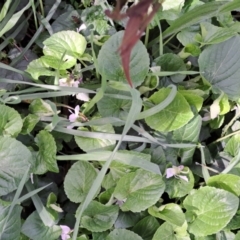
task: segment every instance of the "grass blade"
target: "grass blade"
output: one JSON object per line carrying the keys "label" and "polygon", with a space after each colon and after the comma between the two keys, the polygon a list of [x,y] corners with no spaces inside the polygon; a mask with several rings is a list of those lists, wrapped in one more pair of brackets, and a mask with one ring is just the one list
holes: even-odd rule
{"label": "grass blade", "polygon": [[80,223],[81,217],[84,211],[92,200],[96,192],[99,188],[104,177],[114,157],[124,138],[124,137],[129,130],[133,124],[135,120],[135,116],[137,116],[141,110],[142,102],[141,98],[140,97],[140,93],[135,89],[131,89],[132,100],[132,104],[129,113],[120,139],[118,143],[110,156],[106,162],[103,166],[97,177],[94,181],[92,186],[86,198],[82,204],[79,207],[76,214],[76,222],[74,228],[73,236],[73,240],[76,240]]}

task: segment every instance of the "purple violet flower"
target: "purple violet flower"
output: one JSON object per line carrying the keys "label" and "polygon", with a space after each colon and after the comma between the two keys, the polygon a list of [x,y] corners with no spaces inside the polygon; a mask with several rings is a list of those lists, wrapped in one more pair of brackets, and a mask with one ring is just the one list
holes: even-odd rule
{"label": "purple violet flower", "polygon": [[71,231],[71,230],[68,226],[64,225],[60,225],[60,227],[62,230],[61,236],[62,240],[70,239],[70,235],[69,235]]}
{"label": "purple violet flower", "polygon": [[73,111],[69,110],[71,113],[71,115],[69,117],[69,121],[71,122],[75,122],[77,119],[79,115],[80,108],[78,104],[75,108],[75,112],[73,114]]}
{"label": "purple violet flower", "polygon": [[180,175],[181,173],[185,174],[189,172],[186,172],[182,171],[184,168],[184,166],[182,165],[179,166],[178,167],[176,166],[172,166],[172,168],[167,168],[166,171],[166,178],[170,178],[174,176],[174,177],[183,179],[184,180],[188,182],[189,181],[187,177],[187,176]]}

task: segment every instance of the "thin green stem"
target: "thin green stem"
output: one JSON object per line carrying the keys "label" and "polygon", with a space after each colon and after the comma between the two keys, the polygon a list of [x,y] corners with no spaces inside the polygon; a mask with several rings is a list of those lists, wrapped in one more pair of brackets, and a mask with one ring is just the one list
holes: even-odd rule
{"label": "thin green stem", "polygon": [[[202,166],[206,165],[205,156],[204,149],[204,145],[203,147],[200,143],[198,146],[200,148],[201,156],[201,160]],[[202,167],[202,171],[203,177],[205,182],[207,182],[208,178],[209,180],[210,175],[207,169],[208,168]]]}
{"label": "thin green stem", "polygon": [[230,163],[225,169],[225,170],[222,171],[222,173],[226,173],[225,174],[232,170],[240,161],[240,152],[239,150],[237,156],[234,157]]}
{"label": "thin green stem", "polygon": [[229,128],[230,127],[231,127],[234,122],[240,117],[240,111],[237,113],[236,114],[232,119],[224,128],[222,134],[222,136],[224,136]]}
{"label": "thin green stem", "polygon": [[43,17],[45,16],[43,4],[42,0],[39,1],[40,5],[41,12]]}
{"label": "thin green stem", "polygon": [[146,30],[145,38],[145,42],[144,43],[147,48],[147,46],[149,38],[149,27],[147,27]]}
{"label": "thin green stem", "polygon": [[238,130],[225,136],[220,138],[213,142],[212,141],[212,145],[214,143],[221,142],[221,141],[226,139],[239,133],[240,133],[240,130]]}
{"label": "thin green stem", "polygon": [[175,37],[176,34],[174,34],[166,40],[163,44],[164,45],[166,45],[171,39]]}
{"label": "thin green stem", "polygon": [[160,33],[159,38],[159,52],[160,56],[163,55],[163,46],[164,46],[163,42],[162,31],[160,22],[159,21],[157,22],[159,29]]}

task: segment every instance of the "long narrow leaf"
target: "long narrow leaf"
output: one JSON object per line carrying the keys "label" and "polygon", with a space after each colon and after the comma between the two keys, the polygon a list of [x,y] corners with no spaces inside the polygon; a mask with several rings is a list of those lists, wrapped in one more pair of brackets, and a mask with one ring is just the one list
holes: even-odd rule
{"label": "long narrow leaf", "polygon": [[240,150],[239,150],[237,155],[233,158],[229,164],[222,172],[223,173],[227,173],[233,169],[240,161]]}
{"label": "long narrow leaf", "polygon": [[8,83],[10,82],[20,84],[24,84],[39,87],[47,89],[55,90],[59,90],[67,92],[76,93],[95,93],[95,91],[90,90],[83,88],[65,87],[57,86],[55,85],[39,84],[28,82],[23,82],[18,80],[14,80],[10,79],[0,78],[0,82]]}
{"label": "long narrow leaf", "polygon": [[0,51],[2,51],[9,43],[11,39],[15,39],[16,36],[21,32],[23,27],[27,24],[27,20],[29,19],[24,19],[18,26],[13,33],[9,34],[11,35],[4,39],[4,40],[0,45]]}
{"label": "long narrow leaf", "polygon": [[[32,45],[34,43],[41,33],[43,29],[43,27],[41,24],[40,26],[36,32],[27,45],[22,51],[20,55],[12,61],[10,65],[13,66],[20,60],[21,60],[24,55],[27,51]],[[53,5],[48,14],[46,17],[46,20],[49,21],[51,19],[58,7],[61,2],[61,0],[56,0],[55,4]]]}
{"label": "long narrow leaf", "polygon": [[9,209],[8,213],[5,219],[4,220],[3,228],[1,230],[0,235],[0,239],[2,239],[2,235],[4,234],[5,230],[5,229],[7,226],[8,221],[14,207],[17,203],[17,199],[18,200],[21,193],[23,189],[24,185],[27,180],[28,175],[29,173],[30,167],[30,165],[24,174],[21,180],[19,185],[12,202]]}
{"label": "long narrow leaf", "polygon": [[20,0],[15,0],[11,6],[7,14],[6,16],[5,14],[5,16],[0,24],[0,31],[2,31],[2,30],[10,20],[12,17],[16,9],[20,2]]}
{"label": "long narrow leaf", "polygon": [[2,21],[6,15],[10,5],[12,1],[13,0],[7,0],[4,4],[1,10],[0,15],[0,21]]}
{"label": "long narrow leaf", "polygon": [[178,74],[189,75],[201,74],[199,73],[201,72],[193,71],[173,71],[175,72],[161,71],[163,72],[159,72],[149,73],[148,76],[163,76],[161,77],[166,76],[170,76]]}
{"label": "long narrow leaf", "polygon": [[132,104],[122,133],[120,140],[116,146],[112,153],[106,162],[103,166],[97,177],[94,181],[92,186],[88,193],[88,194],[84,201],[79,207],[77,211],[76,217],[76,221],[73,234],[73,240],[76,240],[80,223],[81,217],[84,211],[90,203],[92,200],[97,191],[101,185],[103,179],[112,161],[126,134],[129,130],[133,124],[135,120],[135,115],[136,117],[139,113],[141,109],[142,103],[142,101],[140,97],[140,93],[135,89],[131,89],[132,100]]}
{"label": "long narrow leaf", "polygon": [[204,146],[200,145],[201,159],[202,167],[202,171],[203,177],[205,182],[207,182],[208,178],[209,180],[210,175],[207,169],[208,168],[203,167],[206,165],[205,157],[204,148],[203,150]]}
{"label": "long narrow leaf", "polygon": [[216,1],[212,2],[206,3],[200,6],[198,6],[186,13],[173,22],[170,27],[166,29],[163,33],[163,38],[165,38],[181,30],[197,23],[205,21],[205,20],[210,18],[216,16],[220,7],[223,6],[224,2],[214,2]]}
{"label": "long narrow leaf", "polygon": [[29,1],[28,4],[21,10],[13,15],[11,18],[0,32],[0,37],[1,37],[8,31],[15,26],[15,25],[26,9],[28,9],[31,5],[31,4]]}
{"label": "long narrow leaf", "polygon": [[[44,206],[40,198],[37,194],[36,194],[31,197],[35,207],[44,225],[50,227],[54,225],[55,224],[54,221]],[[30,182],[27,182],[26,185],[27,190],[30,192],[34,191],[35,190],[33,186]]]}
{"label": "long narrow leaf", "polygon": [[140,113],[137,117],[137,120],[143,119],[147,117],[151,116],[159,112],[168,106],[174,99],[177,93],[177,89],[176,86],[172,85],[169,86],[172,88],[172,89],[169,95],[168,96],[164,101],[153,107]]}
{"label": "long narrow leaf", "polygon": [[[123,139],[121,134],[102,133],[96,132],[89,132],[71,129],[64,128],[62,127],[56,126],[54,130],[58,132],[60,132],[70,134],[76,136],[86,137],[91,138],[99,139],[118,140],[118,141],[122,139],[122,141],[139,142],[153,143],[151,141],[145,138],[141,137],[134,136],[130,136],[128,135],[123,137]],[[38,126],[42,127],[46,127],[47,124],[43,123],[38,123]]]}
{"label": "long narrow leaf", "polygon": [[[126,164],[134,167],[138,167],[157,174],[161,174],[157,165],[144,159],[140,157],[127,152],[117,152],[114,157],[114,160],[124,164]],[[104,162],[108,159],[112,153],[111,151],[100,151],[98,152],[87,153],[85,154],[71,155],[57,156],[57,160],[72,160],[91,161],[97,161]]]}
{"label": "long narrow leaf", "polygon": [[16,200],[16,204],[19,204],[31,197],[43,190],[52,184],[53,183],[50,183],[42,187],[29,192],[30,193],[28,193],[24,195],[18,199]]}

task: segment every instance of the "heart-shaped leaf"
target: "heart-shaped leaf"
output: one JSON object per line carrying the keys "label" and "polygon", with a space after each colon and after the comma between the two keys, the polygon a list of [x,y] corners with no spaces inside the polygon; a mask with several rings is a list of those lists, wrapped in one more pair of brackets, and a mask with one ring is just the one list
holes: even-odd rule
{"label": "heart-shaped leaf", "polygon": [[189,224],[189,232],[197,236],[205,236],[213,234],[218,232],[224,228],[229,222],[236,213],[238,209],[239,203],[238,197],[231,193],[224,190],[212,187],[203,187],[196,191],[192,194],[187,196],[184,201],[183,204],[187,211],[188,218],[193,220]]}
{"label": "heart-shaped leaf", "polygon": [[228,95],[229,99],[235,100],[240,97],[240,83],[239,79],[240,71],[240,47],[239,49],[240,41],[240,36],[236,36],[228,40],[219,44],[209,46],[201,53],[199,59],[199,63],[200,71],[202,75],[215,89],[219,89]]}
{"label": "heart-shaped leaf", "polygon": [[[99,72],[103,75],[109,80],[126,82],[126,78],[123,69],[121,59],[118,52],[119,47],[121,43],[123,37],[124,31],[119,31],[108,39],[104,44],[101,49],[98,56]],[[140,40],[134,47],[131,53],[130,62],[130,74],[132,82],[135,87],[140,85],[144,80],[149,70],[149,66],[150,62],[148,54],[146,48]]]}
{"label": "heart-shaped leaf", "polygon": [[[173,101],[165,108],[161,111],[145,119],[147,124],[152,128],[159,131],[168,132],[179,128],[183,126],[189,122],[193,117],[194,116],[188,103],[184,97],[178,92],[175,97]],[[169,94],[171,90],[167,88],[162,88],[157,92],[152,95],[149,99],[154,105],[156,105],[163,101]],[[149,107],[145,107],[144,110],[150,109],[149,108]]]}

